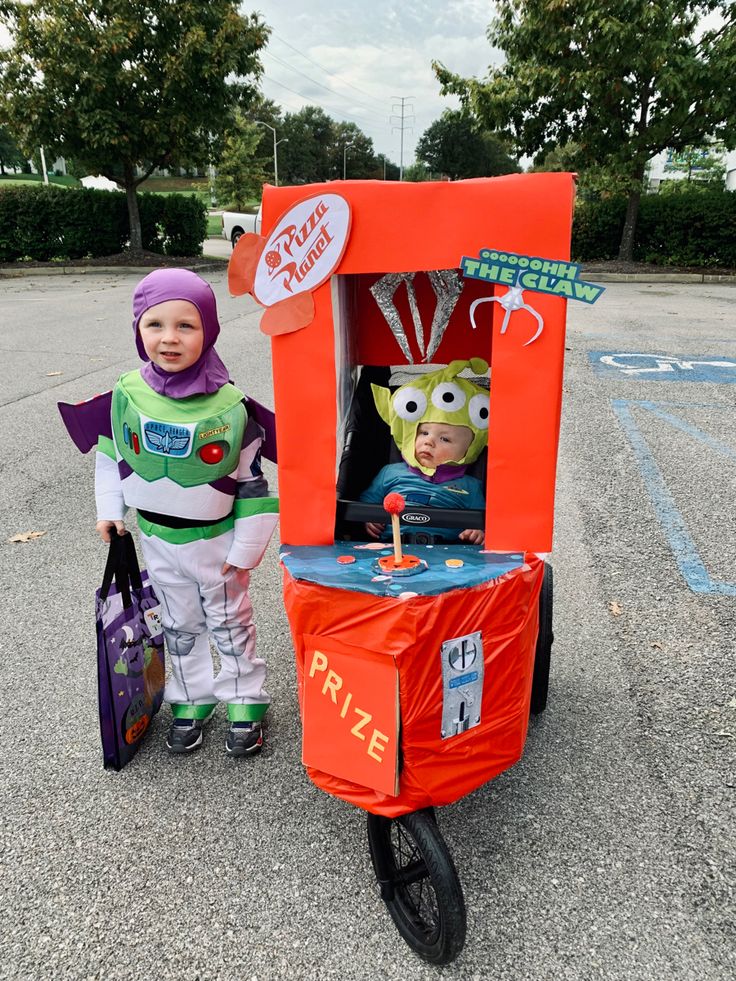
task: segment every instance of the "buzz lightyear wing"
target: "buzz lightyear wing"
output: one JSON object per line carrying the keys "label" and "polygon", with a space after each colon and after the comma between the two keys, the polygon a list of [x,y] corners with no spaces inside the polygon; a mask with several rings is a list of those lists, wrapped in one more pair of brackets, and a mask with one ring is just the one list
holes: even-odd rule
{"label": "buzz lightyear wing", "polygon": [[112,440],[111,410],[112,404],[112,390],[78,403],[71,403],[61,402],[57,403],[63,422],[73,442],[82,453],[86,454],[97,445],[100,435]]}
{"label": "buzz lightyear wing", "polygon": [[261,455],[275,464],[277,461],[277,448],[276,439],[275,416],[273,412],[262,405],[250,396],[246,396],[244,401],[248,416],[261,426],[264,432],[264,437],[261,449]]}

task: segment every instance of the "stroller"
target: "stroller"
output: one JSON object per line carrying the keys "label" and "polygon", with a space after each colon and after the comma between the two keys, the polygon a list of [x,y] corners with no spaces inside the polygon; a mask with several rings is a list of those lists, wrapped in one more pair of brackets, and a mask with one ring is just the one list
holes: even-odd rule
{"label": "stroller", "polygon": [[[515,764],[523,752],[529,719],[546,707],[552,640],[552,567],[544,560],[551,547],[564,349],[566,292],[554,293],[561,278],[574,279],[568,259],[575,182],[570,174],[535,174],[449,183],[407,184],[361,181],[263,189],[265,237],[243,236],[230,263],[231,293],[251,292],[266,309],[261,326],[272,338],[285,604],[294,643],[303,731],[303,761],[315,785],[366,810],[371,857],[382,899],[402,936],[420,957],[439,965],[455,959],[465,942],[466,913],[460,880],[437,822],[435,808],[457,800]],[[395,451],[388,428],[375,409],[371,384],[392,388],[409,374],[470,357],[484,358],[491,366],[488,450],[474,465],[485,486],[486,511],[405,507],[399,517],[403,541],[423,571],[410,577],[383,574],[376,561],[388,546],[368,541],[363,523],[388,520],[383,507],[359,502],[361,492]],[[484,528],[484,547],[441,541],[421,531],[430,521],[446,528]]]}

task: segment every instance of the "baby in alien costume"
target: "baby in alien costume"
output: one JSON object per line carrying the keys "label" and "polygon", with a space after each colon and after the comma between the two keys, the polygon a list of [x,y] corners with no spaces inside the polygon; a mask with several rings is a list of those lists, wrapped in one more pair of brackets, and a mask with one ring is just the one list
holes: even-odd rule
{"label": "baby in alien costume", "polygon": [[[399,492],[408,504],[442,508],[485,509],[485,498],[480,480],[466,473],[467,467],[478,458],[487,443],[489,416],[489,393],[473,382],[458,375],[468,367],[477,375],[488,371],[488,363],[479,357],[468,360],[455,360],[446,367],[427,374],[401,387],[392,395],[389,389],[372,385],[374,400],[380,416],[390,427],[392,436],[403,457],[402,462],[384,466],[360,497],[362,502],[380,504],[389,492]],[[483,532],[478,529],[466,529],[458,534],[456,529],[422,526],[422,532],[432,536],[435,542],[459,541],[480,545],[484,540]],[[385,524],[371,522],[366,524],[366,532],[372,538],[390,539]]]}

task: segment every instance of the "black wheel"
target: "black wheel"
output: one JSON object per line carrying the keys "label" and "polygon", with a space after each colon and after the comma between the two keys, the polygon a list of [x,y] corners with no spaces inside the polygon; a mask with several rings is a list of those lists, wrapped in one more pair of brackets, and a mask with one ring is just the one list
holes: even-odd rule
{"label": "black wheel", "polygon": [[547,703],[552,645],[553,641],[553,568],[545,562],[543,580],[539,601],[539,631],[536,645],[530,706],[530,714],[535,716],[544,711]]}
{"label": "black wheel", "polygon": [[235,228],[232,232],[231,237],[231,243],[233,248],[234,248],[241,236],[244,234],[243,229],[239,228]]}
{"label": "black wheel", "polygon": [[368,814],[368,836],[373,865],[381,890],[381,895],[400,934],[418,955],[434,964],[446,964],[453,960],[463,948],[466,932],[466,914],[462,890],[452,858],[436,823],[432,809],[425,809],[392,819]]}

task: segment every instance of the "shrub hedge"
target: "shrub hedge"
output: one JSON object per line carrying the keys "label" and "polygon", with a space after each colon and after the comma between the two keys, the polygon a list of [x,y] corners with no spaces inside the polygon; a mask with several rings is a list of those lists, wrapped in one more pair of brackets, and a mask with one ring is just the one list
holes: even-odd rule
{"label": "shrub hedge", "polygon": [[[669,265],[736,267],[736,192],[715,190],[711,191],[689,191],[670,194],[646,195],[642,197],[634,245],[633,260]],[[572,252],[575,261],[610,259],[617,256],[626,213],[626,199],[615,198],[592,202],[577,202],[573,229]]]}
{"label": "shrub hedge", "polygon": [[[34,184],[27,187],[0,187],[0,263],[26,258],[41,260],[104,256],[119,253],[127,246],[129,237],[126,197],[123,193],[88,189],[68,189]],[[736,193],[725,191],[696,191],[673,194],[642,196],[633,259],[667,265],[736,267]],[[201,255],[207,232],[207,211],[201,200],[190,195],[142,193],[138,195],[143,249],[168,255],[189,256]],[[576,262],[616,258],[626,211],[626,199],[611,198],[595,202],[579,201],[576,207],[571,252]]]}
{"label": "shrub hedge", "polygon": [[[0,262],[14,261],[25,257],[36,260],[67,259],[113,255],[127,247],[129,238],[126,196],[122,193],[89,189],[69,189],[34,185],[27,187],[0,187]],[[201,255],[207,228],[206,208],[196,197],[181,195],[161,196],[148,193],[138,195],[143,249],[168,255],[187,256]]]}

